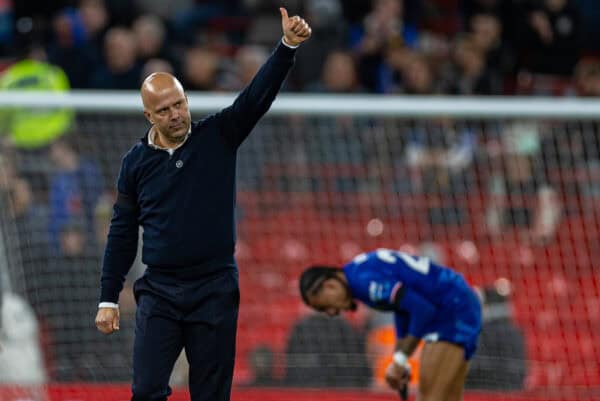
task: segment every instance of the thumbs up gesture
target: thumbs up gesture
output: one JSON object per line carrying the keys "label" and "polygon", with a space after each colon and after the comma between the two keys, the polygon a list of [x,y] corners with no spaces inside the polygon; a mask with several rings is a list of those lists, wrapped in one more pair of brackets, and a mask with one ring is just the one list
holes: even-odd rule
{"label": "thumbs up gesture", "polygon": [[306,21],[298,16],[289,17],[286,9],[282,7],[280,11],[282,19],[282,26],[285,42],[289,45],[296,46],[308,39],[311,35],[311,29]]}

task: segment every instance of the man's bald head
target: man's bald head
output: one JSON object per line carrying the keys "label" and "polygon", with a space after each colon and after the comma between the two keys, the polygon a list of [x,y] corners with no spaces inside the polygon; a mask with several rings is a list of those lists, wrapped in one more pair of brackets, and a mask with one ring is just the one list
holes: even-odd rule
{"label": "man's bald head", "polygon": [[191,119],[185,94],[182,85],[171,73],[161,72],[150,74],[144,81],[141,88],[141,94],[144,107],[144,114],[153,126],[153,129],[157,132],[159,136],[158,140],[165,145],[176,145],[184,140],[190,129]]}
{"label": "man's bald head", "polygon": [[141,94],[144,107],[146,109],[154,107],[164,96],[166,94],[170,92],[176,91],[185,96],[183,87],[179,80],[171,74],[166,72],[157,72],[148,76],[143,82],[141,88]]}

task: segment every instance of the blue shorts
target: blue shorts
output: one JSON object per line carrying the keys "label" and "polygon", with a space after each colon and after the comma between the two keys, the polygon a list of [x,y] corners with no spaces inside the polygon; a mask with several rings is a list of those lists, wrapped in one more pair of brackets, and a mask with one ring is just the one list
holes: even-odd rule
{"label": "blue shorts", "polygon": [[479,299],[472,289],[467,288],[455,297],[456,301],[449,310],[443,313],[446,317],[443,322],[435,324],[433,330],[422,338],[427,342],[444,341],[456,344],[462,346],[465,352],[465,360],[470,360],[476,351],[482,324],[481,305]]}

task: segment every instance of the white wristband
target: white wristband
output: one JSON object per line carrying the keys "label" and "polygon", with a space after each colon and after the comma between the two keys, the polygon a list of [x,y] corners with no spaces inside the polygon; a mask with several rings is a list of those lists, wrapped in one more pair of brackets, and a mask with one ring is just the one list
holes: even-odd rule
{"label": "white wristband", "polygon": [[291,49],[295,49],[299,47],[301,45],[294,45],[288,44],[284,37],[282,37],[281,42],[287,47]]}
{"label": "white wristband", "polygon": [[393,360],[396,365],[400,367],[404,367],[406,366],[408,361],[408,357],[404,352],[400,351],[396,351],[393,355]]}
{"label": "white wristband", "polygon": [[118,304],[110,302],[100,302],[98,306],[98,308],[110,308],[119,309],[119,308]]}

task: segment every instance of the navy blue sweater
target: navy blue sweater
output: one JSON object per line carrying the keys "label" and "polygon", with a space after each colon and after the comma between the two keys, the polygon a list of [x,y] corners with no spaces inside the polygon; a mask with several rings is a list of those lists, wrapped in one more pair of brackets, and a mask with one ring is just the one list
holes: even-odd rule
{"label": "navy blue sweater", "polygon": [[192,123],[191,134],[185,143],[170,156],[168,152],[148,146],[148,134],[124,156],[117,183],[118,199],[115,204],[103,262],[101,281],[101,302],[116,302],[124,281],[136,255],[139,225],[143,226],[143,243],[142,260],[150,269],[163,270],[186,269],[216,269],[234,265],[235,225],[234,221],[236,156],[238,147],[271,105],[294,61],[295,50],[280,43],[250,84],[241,92],[232,105],[200,121]]}

